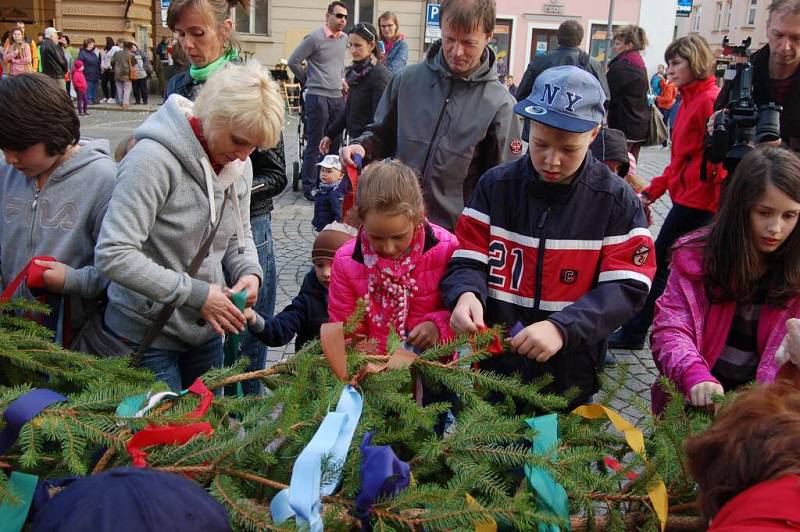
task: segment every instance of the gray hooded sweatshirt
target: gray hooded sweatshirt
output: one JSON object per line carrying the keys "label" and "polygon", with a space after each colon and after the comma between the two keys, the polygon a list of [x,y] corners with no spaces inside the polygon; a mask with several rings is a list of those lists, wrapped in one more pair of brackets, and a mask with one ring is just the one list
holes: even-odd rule
{"label": "gray hooded sweatshirt", "polygon": [[68,266],[63,293],[78,297],[72,297],[72,325],[75,330],[84,323],[93,307],[92,300],[101,295],[108,282],[93,265],[94,249],[115,181],[116,165],[109,156],[109,146],[106,140],[81,140],[80,150],[54,170],[40,191],[35,178],[28,177],[7,163],[0,151],[0,216],[3,222],[0,226],[0,284],[3,288],[15,278],[34,256],[51,256]]}
{"label": "gray hooded sweatshirt", "polygon": [[[117,334],[136,343],[141,342],[164,304],[177,308],[151,346],[158,348],[184,351],[209,341],[217,334],[199,315],[212,283],[224,286],[223,264],[234,282],[248,274],[263,277],[249,224],[249,209],[252,168],[249,160],[230,163],[217,176],[211,168],[208,157],[187,121],[195,104],[182,96],[172,95],[158,111],[150,116],[134,133],[137,143],[120,164],[118,178],[96,248],[96,266],[111,280],[105,324]],[[229,197],[216,235],[208,254],[193,279],[185,272],[220,214],[226,182],[230,180]]]}

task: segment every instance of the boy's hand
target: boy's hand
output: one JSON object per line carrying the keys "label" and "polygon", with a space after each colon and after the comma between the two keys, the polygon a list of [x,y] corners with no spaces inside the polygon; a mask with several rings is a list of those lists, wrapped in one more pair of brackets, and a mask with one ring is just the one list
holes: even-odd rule
{"label": "boy's hand", "polygon": [[253,325],[257,322],[256,313],[251,307],[249,307],[244,310],[244,315],[248,325]]}
{"label": "boy's hand", "polygon": [[724,388],[718,383],[709,381],[705,381],[694,385],[690,390],[690,403],[696,407],[708,407],[714,405],[713,398],[716,395],[724,395]]}
{"label": "boy's hand", "polygon": [[438,342],[440,335],[439,329],[433,321],[428,320],[418,324],[417,326],[413,328],[407,338],[407,342],[411,345],[422,350],[426,349]]}
{"label": "boy's hand", "polygon": [[481,302],[473,292],[466,292],[460,296],[456,305],[451,315],[450,325],[454,332],[459,333],[476,333],[481,329],[485,327],[483,316],[484,311]]}
{"label": "boy's hand", "polygon": [[544,363],[561,350],[564,344],[564,340],[560,331],[551,321],[542,321],[533,324],[525,328],[512,338],[509,342],[513,351],[530,359],[535,359],[537,362]]}
{"label": "boy's hand", "polygon": [[43,278],[46,290],[52,293],[62,293],[64,288],[67,266],[60,262],[36,260],[36,265],[47,268],[43,273]]}

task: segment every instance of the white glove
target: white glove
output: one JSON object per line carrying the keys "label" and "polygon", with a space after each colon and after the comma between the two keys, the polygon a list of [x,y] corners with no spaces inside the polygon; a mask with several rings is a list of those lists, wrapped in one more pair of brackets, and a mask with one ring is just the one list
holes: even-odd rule
{"label": "white glove", "polygon": [[775,360],[779,367],[784,365],[787,361],[791,361],[794,365],[800,367],[800,319],[791,318],[786,321],[787,333],[783,339],[775,355]]}
{"label": "white glove", "polygon": [[713,396],[718,395],[724,395],[724,388],[719,384],[715,382],[705,381],[694,385],[690,390],[690,403],[696,407],[705,407],[714,405]]}

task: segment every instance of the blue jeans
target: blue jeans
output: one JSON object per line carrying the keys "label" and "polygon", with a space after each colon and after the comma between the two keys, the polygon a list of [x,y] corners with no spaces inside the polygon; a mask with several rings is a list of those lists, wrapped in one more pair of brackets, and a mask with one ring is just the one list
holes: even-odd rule
{"label": "blue jeans", "polygon": [[87,81],[87,96],[89,103],[95,103],[97,99],[97,95],[98,81]]}
{"label": "blue jeans", "polygon": [[657,268],[653,282],[644,307],[628,322],[622,327],[623,335],[627,338],[639,340],[644,340],[653,320],[656,300],[661,296],[666,287],[670,266],[669,261],[671,248],[677,239],[711,222],[713,218],[713,213],[674,204],[665,219],[655,243],[656,262]]}
{"label": "blue jeans", "polygon": [[155,376],[157,380],[165,382],[172,391],[178,392],[189,387],[195,380],[210,369],[222,367],[223,363],[223,343],[221,337],[216,337],[207,343],[180,351],[152,348],[148,349],[142,359],[142,367],[151,371]]}
{"label": "blue jeans", "polygon": [[[268,213],[251,218],[251,227],[258,254],[263,276],[254,310],[264,316],[270,317],[274,315],[276,295],[276,268],[271,229],[271,215]],[[259,341],[246,331],[241,336],[240,352],[238,356],[249,358],[250,362],[247,371],[257,371],[265,368],[267,359],[267,346]],[[251,380],[242,382],[243,392],[248,395],[261,395],[263,386],[260,380]]]}
{"label": "blue jeans", "polygon": [[[304,193],[309,193],[316,188],[318,179],[318,169],[317,164],[323,157],[319,152],[318,147],[328,124],[337,119],[344,110],[345,101],[343,97],[335,98],[307,94],[305,100],[305,131],[306,143],[303,155],[303,164],[302,177]],[[332,140],[329,153],[334,154],[338,153],[341,137]]]}

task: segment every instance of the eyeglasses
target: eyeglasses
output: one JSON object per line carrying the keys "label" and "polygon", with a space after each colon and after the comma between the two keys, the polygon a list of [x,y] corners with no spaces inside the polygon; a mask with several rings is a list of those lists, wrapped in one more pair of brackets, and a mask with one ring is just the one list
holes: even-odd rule
{"label": "eyeglasses", "polygon": [[333,14],[336,18],[341,20],[343,19],[347,19],[348,17],[349,16],[345,13],[333,13]]}

